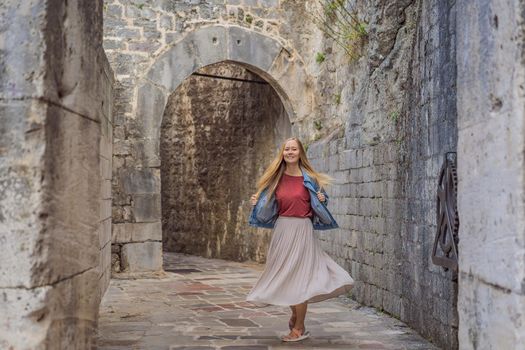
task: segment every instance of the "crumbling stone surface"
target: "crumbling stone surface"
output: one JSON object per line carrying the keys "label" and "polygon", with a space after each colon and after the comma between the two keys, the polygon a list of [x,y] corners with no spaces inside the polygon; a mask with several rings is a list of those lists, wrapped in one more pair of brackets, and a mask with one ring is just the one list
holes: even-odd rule
{"label": "crumbling stone surface", "polygon": [[[158,188],[164,163],[159,151],[163,138],[159,138],[162,117],[169,96],[193,71],[221,60],[238,59],[270,83],[280,97],[292,123],[292,133],[302,138],[309,147],[308,153],[317,168],[332,175],[337,181],[329,190],[332,198],[330,206],[341,226],[340,230],[317,234],[325,250],[350,271],[357,282],[353,296],[360,302],[380,308],[400,318],[444,348],[458,348],[457,284],[452,275],[431,263],[431,251],[436,230],[436,180],[446,152],[458,151],[458,120],[456,108],[456,81],[464,78],[465,86],[472,83],[471,94],[491,103],[485,108],[495,114],[506,112],[505,94],[484,91],[503,73],[496,73],[473,82],[456,74],[456,36],[460,32],[471,33],[479,20],[469,12],[478,13],[495,32],[503,15],[499,16],[501,6],[520,14],[515,3],[474,5],[452,1],[395,1],[349,2],[360,21],[367,23],[368,38],[353,61],[314,24],[310,15],[316,8],[313,1],[267,1],[220,0],[201,2],[165,2],[137,4],[126,1],[108,1],[105,43],[111,63],[119,73],[118,78],[113,179],[113,219],[120,224],[132,224],[140,203],[135,204],[134,195],[157,205],[154,194],[161,192],[160,210],[164,210],[162,186]],[[465,291],[465,304],[473,303],[478,291],[496,296],[500,305],[521,305],[519,293],[505,300],[492,289],[491,283],[509,289],[507,281],[487,277],[491,264],[479,263],[474,276],[462,271],[471,288]],[[498,47],[492,42],[464,36],[462,46],[465,66],[482,40],[486,53]],[[130,169],[147,169],[155,180],[145,180],[146,193],[142,193],[120,174],[134,174]],[[465,103],[462,114],[469,115],[465,125],[475,125],[491,117]],[[192,247],[206,247],[207,254],[218,251],[214,235],[203,235],[208,241],[190,243]],[[465,145],[464,157],[469,168],[477,169],[479,157]],[[456,19],[459,6],[469,21],[459,28]],[[149,222],[162,215],[158,212],[142,215],[139,221]],[[192,198],[205,198],[203,190],[193,183]],[[465,127],[463,137],[468,141],[479,131]],[[512,134],[513,148],[522,149],[518,138]],[[486,339],[470,334],[472,344]],[[186,174],[185,160],[176,171]],[[516,265],[505,263],[508,268],[520,268],[519,258]],[[180,137],[187,150],[192,142]],[[501,132],[500,125],[486,124]],[[118,241],[115,252],[126,242]],[[486,316],[476,316],[480,325]],[[124,182],[127,189],[138,193],[123,192]],[[493,38],[487,32],[478,37]],[[484,217],[472,215],[472,222]],[[481,72],[465,70],[475,76]],[[244,45],[248,40],[259,44]],[[515,62],[520,61],[513,49]],[[514,175],[522,173],[513,167]],[[507,38],[515,37],[506,30]],[[507,52],[505,43],[500,52]],[[468,314],[467,307],[459,311]],[[520,182],[512,182],[519,189]]]}
{"label": "crumbling stone surface", "polygon": [[523,151],[525,147],[524,98],[523,90],[525,73],[523,45],[524,37],[524,4],[519,1],[508,1],[504,3],[488,0],[473,3],[466,1],[457,1],[457,83],[459,184],[458,205],[460,220],[459,296],[458,300],[459,326],[459,342],[463,349],[490,348],[519,348],[525,345],[525,244],[524,179],[525,161]]}
{"label": "crumbling stone surface", "polygon": [[[234,62],[255,73],[250,76],[266,81],[282,105],[287,118],[286,122],[274,125],[280,135],[289,135],[289,122],[301,124],[305,118],[309,118],[314,106],[311,77],[306,73],[300,57],[283,42],[282,38],[256,30],[243,19],[226,17],[211,25],[199,12],[206,4],[183,4],[175,17],[166,6],[142,5],[113,3],[107,7],[106,38],[112,44],[107,48],[108,55],[117,73],[118,80],[115,107],[115,134],[112,190],[113,194],[113,225],[151,223],[160,222],[162,207],[161,175],[159,169],[163,167],[160,151],[161,139],[161,123],[169,96],[194,72],[203,67],[220,62]],[[235,254],[230,252],[227,256],[250,257],[259,260],[264,259],[265,244],[256,243],[261,238],[251,239],[245,223],[238,227],[232,224],[246,217],[250,209],[245,198],[235,204],[238,209],[233,220],[227,232],[238,232],[239,242],[245,251]],[[138,35],[142,41],[146,32],[156,28],[162,35],[149,37],[147,43],[160,43],[160,49],[145,54],[129,43],[133,40],[125,35],[119,36],[122,30],[136,30],[135,26],[142,28]],[[169,22],[183,21],[187,16],[200,20],[183,29],[169,29]],[[124,242],[120,241],[113,250],[113,266],[123,271],[119,258]],[[272,143],[272,147],[261,147],[262,152],[270,151],[267,158],[258,166],[263,168],[275,151],[276,145]],[[212,248],[196,249],[211,254],[219,254],[215,240]],[[250,183],[251,189],[242,189],[243,195],[252,193],[256,174],[250,173],[254,177]],[[136,25],[130,26],[130,17]],[[275,142],[272,135],[268,143]],[[261,16],[271,12],[261,11]],[[154,270],[162,269],[160,263]],[[259,137],[267,137],[264,131]],[[222,254],[226,254],[223,243]],[[210,245],[213,239],[204,244]],[[235,123],[230,123],[235,130]],[[254,4],[255,9],[261,5]],[[135,21],[135,16],[141,17]]]}
{"label": "crumbling stone surface", "polygon": [[243,261],[249,259],[257,261],[265,261],[269,234],[268,230],[257,230],[249,227],[246,220],[250,212],[249,198],[255,190],[256,181],[264,168],[275,156],[277,146],[289,135],[291,127],[282,103],[272,87],[258,76],[237,65],[227,64],[219,64],[202,68],[197,73],[245,80],[235,81],[199,76],[189,77],[169,99],[164,115],[161,133],[161,157],[163,240],[165,250]]}
{"label": "crumbling stone surface", "polygon": [[[219,232],[248,232],[240,227],[223,229],[247,213],[248,205],[240,209],[232,184],[216,170],[217,183],[225,184],[233,207],[226,207],[219,193],[207,199],[216,189],[209,187],[209,157],[202,154],[206,142],[195,139],[201,126],[188,116],[205,105],[179,101],[180,129],[157,137],[168,96],[196,69],[225,57],[254,61],[258,73],[276,89],[292,122],[292,132],[309,145],[309,153],[318,169],[329,173],[338,180],[331,190],[331,205],[342,227],[340,231],[318,234],[325,249],[350,271],[357,281],[353,296],[360,302],[381,308],[407,321],[426,336],[440,341],[443,346],[456,347],[457,315],[455,311],[456,287],[448,275],[429,263],[429,251],[434,235],[434,186],[443,151],[455,151],[455,123],[454,92],[454,7],[449,4],[422,4],[416,1],[378,1],[368,4],[360,3],[355,6],[358,18],[367,23],[368,39],[356,60],[350,63],[346,54],[315,26],[310,15],[316,9],[313,2],[282,1],[277,6],[265,8],[264,4],[219,1],[213,6],[201,3],[162,4],[160,8],[146,4],[139,9],[131,4],[113,2],[105,34],[110,60],[121,73],[122,88],[116,102],[116,115],[119,119],[116,131],[114,178],[114,220],[123,223],[134,223],[134,193],[122,191],[124,184],[129,191],[132,181],[122,178],[135,171],[126,168],[161,170],[144,183],[144,197],[159,192],[153,183],[163,182],[160,190],[165,248],[214,256],[220,253],[233,259],[258,258],[243,252],[240,245],[242,234],[220,236]],[[166,169],[157,147],[167,143],[186,150],[187,158],[166,159],[171,165]],[[298,63],[295,68],[288,68],[289,76],[308,76],[291,84],[273,73],[276,67],[290,67],[290,62]],[[251,31],[276,39],[277,46],[265,38],[251,47],[242,46]],[[222,130],[225,126],[206,119],[210,126],[208,135]],[[287,98],[287,84],[295,86],[299,99]],[[200,215],[196,221],[177,228],[191,213]],[[423,303],[424,298],[439,298],[438,306]],[[264,240],[257,243],[255,251],[265,251]],[[447,123],[427,122],[428,118],[443,118]],[[325,60],[317,63],[315,53],[323,53]],[[146,37],[155,28],[161,35]],[[139,81],[140,72],[146,72],[146,81]],[[137,40],[148,55],[138,51]],[[163,191],[177,185],[178,191]],[[198,234],[191,235],[195,226],[199,227]],[[171,172],[171,179],[166,183],[164,177]],[[438,71],[442,64],[451,68]],[[230,158],[222,151],[219,157]],[[255,24],[262,20],[262,29]],[[232,213],[225,220],[223,213]]]}
{"label": "crumbling stone surface", "polygon": [[[329,190],[332,197],[330,204],[342,228],[332,233],[319,232],[318,236],[324,247],[358,280],[352,294],[355,299],[367,305],[373,305],[399,317],[422,334],[444,348],[458,348],[457,283],[453,281],[453,275],[432,264],[431,254],[436,232],[436,201],[437,177],[446,152],[457,150],[457,118],[455,102],[455,7],[452,3],[394,1],[390,2],[379,1],[367,11],[370,15],[370,33],[368,50],[347,79],[351,83],[342,94],[351,100],[345,126],[310,147],[309,154],[318,168],[331,174],[337,179]],[[327,79],[326,89],[337,88]]]}
{"label": "crumbling stone surface", "polygon": [[102,49],[102,0],[88,4],[43,1],[5,1],[0,4],[0,39],[2,43],[0,70],[0,230],[2,249],[0,256],[0,311],[3,321],[0,336],[0,348],[89,348],[95,327],[100,300],[109,283],[111,213],[110,200],[110,177],[112,145],[111,115],[113,75]]}

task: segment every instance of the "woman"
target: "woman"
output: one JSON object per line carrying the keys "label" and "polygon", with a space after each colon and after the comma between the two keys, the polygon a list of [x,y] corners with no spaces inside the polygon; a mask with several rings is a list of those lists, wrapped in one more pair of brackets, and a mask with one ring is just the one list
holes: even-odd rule
{"label": "woman", "polygon": [[282,341],[298,341],[309,337],[304,324],[308,303],[318,302],[344,293],[350,290],[354,282],[350,275],[330,258],[320,247],[313,234],[313,229],[330,229],[339,227],[326,207],[328,197],[322,188],[328,184],[329,177],[314,171],[306,156],[302,143],[296,138],[290,138],[283,144],[278,155],[265,172],[259,181],[257,191],[251,198],[253,209],[250,216],[250,226],[273,228],[273,233],[268,252],[265,270],[247,297],[247,301],[266,304],[290,306],[292,313],[289,323],[290,333],[282,337]]}

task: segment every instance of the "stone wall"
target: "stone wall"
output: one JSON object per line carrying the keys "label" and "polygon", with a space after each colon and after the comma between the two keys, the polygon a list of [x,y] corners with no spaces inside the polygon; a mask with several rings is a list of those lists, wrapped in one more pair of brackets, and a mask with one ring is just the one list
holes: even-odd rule
{"label": "stone wall", "polygon": [[[203,33],[201,29],[216,23],[230,28],[225,41],[232,43],[233,28],[242,28],[244,33],[259,33],[276,40],[304,72],[305,83],[293,83],[302,99],[288,98],[271,74],[262,75],[277,91],[291,120],[293,134],[302,138],[309,147],[309,154],[317,168],[334,176],[338,182],[330,189],[333,199],[330,205],[341,225],[340,230],[318,234],[325,250],[350,271],[357,281],[353,296],[361,302],[378,307],[402,319],[439,344],[451,348],[457,347],[456,285],[451,276],[432,264],[430,255],[435,233],[435,207],[436,181],[445,152],[456,150],[455,71],[455,2],[424,2],[406,0],[390,1],[378,0],[369,3],[349,2],[361,20],[367,23],[368,36],[353,60],[315,25],[309,15],[316,10],[315,2],[218,1],[193,3],[183,2],[168,6],[168,2],[135,4],[125,1],[108,1],[105,45],[122,87],[117,98],[116,158],[114,169],[114,193],[121,191],[123,180],[117,173],[130,164],[137,169],[138,160],[134,146],[126,141],[141,111],[136,107],[142,96],[136,89],[141,73],[153,66],[166,67],[172,65],[187,71],[186,64],[198,68],[198,62],[210,60],[208,55],[203,57],[201,40],[183,44],[193,54],[192,63],[187,63],[183,51],[177,47],[183,38],[193,35],[200,38],[215,35],[213,43],[221,43],[222,33],[216,29]],[[169,91],[176,84],[162,80],[170,71],[160,67],[158,72],[148,73],[147,78],[155,81]],[[114,218],[122,218],[129,229],[134,221],[130,212],[114,202]],[[256,47],[247,54],[264,61],[266,50]],[[310,109],[297,113],[296,101]],[[163,58],[171,46],[175,46],[170,60]],[[160,96],[156,104],[166,103]],[[325,60],[317,59],[320,53]]]}
{"label": "stone wall", "polygon": [[524,109],[525,96],[523,89],[525,85],[524,36],[524,4],[520,1],[472,1],[457,0],[457,38],[458,174],[459,179],[458,208],[460,216],[459,267],[459,295],[458,302],[459,324],[459,341],[461,349],[519,349],[525,346],[525,234],[524,188],[525,170],[524,158],[525,140]]}
{"label": "stone wall", "polygon": [[[507,111],[503,94],[486,91],[492,80],[508,82],[519,87],[519,79],[508,81],[497,76],[508,68],[521,74],[519,50],[502,39],[519,37],[520,9],[511,1],[499,3],[486,1],[479,5],[461,3],[460,17],[470,20],[456,24],[456,1],[378,0],[367,2],[348,1],[362,21],[367,23],[368,37],[352,60],[315,25],[309,15],[316,9],[314,1],[254,1],[244,0],[135,2],[115,0],[107,2],[106,12],[105,47],[118,75],[113,193],[120,193],[129,177],[120,177],[120,173],[131,169],[148,175],[143,182],[150,193],[160,193],[159,183],[150,179],[160,176],[160,161],[155,150],[161,142],[156,135],[168,96],[193,72],[203,66],[223,60],[241,61],[271,84],[281,99],[292,124],[292,133],[302,138],[309,147],[308,153],[318,169],[332,175],[337,181],[329,190],[332,198],[330,206],[341,226],[340,230],[317,233],[324,249],[351,272],[357,283],[352,295],[360,302],[377,307],[400,318],[444,348],[458,348],[457,286],[452,275],[431,263],[431,252],[436,230],[436,199],[437,177],[446,152],[455,152],[459,146],[459,167],[464,162],[471,169],[479,168],[482,147],[474,152],[473,124],[505,128],[488,118],[494,114],[508,117],[507,129],[513,123],[520,126],[517,115]],[[513,271],[511,280],[501,280],[488,273],[489,264],[479,264],[482,268],[466,270],[481,260],[481,247],[461,270],[467,287],[464,296],[465,305],[498,294],[509,305],[522,305],[522,294],[517,287],[522,272],[519,258],[517,263],[503,262]],[[160,247],[160,223],[140,223],[133,220],[133,210],[115,200],[113,204],[114,217],[122,221],[123,227],[140,241],[154,230],[154,239]],[[469,58],[479,47],[485,52],[497,51],[499,43],[515,62],[486,77]],[[463,136],[467,142],[463,151],[458,143],[458,127],[456,105],[456,66],[466,71],[458,79],[466,94],[469,74],[481,79],[459,104],[465,119]],[[473,223],[487,220],[464,213],[476,211],[468,206],[483,200],[472,196],[461,199],[464,189],[474,193],[482,184],[478,182],[470,187],[460,188],[459,197],[466,209],[459,208],[467,223],[460,230],[468,242],[476,237],[465,232],[480,229]],[[513,153],[514,166],[520,167],[522,159],[510,150],[521,149],[521,135],[500,133],[507,146],[495,142],[495,146]],[[486,115],[466,102],[476,94],[491,102],[491,115]],[[504,189],[521,188],[517,168],[507,165],[514,173]],[[498,22],[506,17],[516,19],[497,37]],[[519,243],[509,250],[521,257],[523,237],[511,236]],[[486,68],[503,58],[495,54],[485,60],[477,59]],[[464,330],[473,344],[489,338]],[[484,324],[483,310],[476,310],[477,324],[463,326],[473,328]],[[469,38],[481,20],[487,32]],[[495,196],[502,186],[491,172]],[[289,77],[301,77],[291,83],[282,78],[284,66]],[[518,340],[519,327],[517,322],[509,339]],[[477,176],[476,170],[464,172],[467,177]],[[463,35],[463,42],[456,44],[456,35]],[[502,204],[519,202],[509,197]],[[159,210],[153,214],[160,218],[160,201],[156,201]],[[483,215],[490,218],[488,203]],[[500,235],[513,231],[509,225]],[[468,306],[459,311],[468,316]]]}
{"label": "stone wall", "polygon": [[86,3],[55,1],[8,1],[0,4],[0,125],[0,243],[0,285],[2,325],[0,329],[0,348],[34,349],[90,348],[92,334],[96,326],[100,298],[108,284],[110,217],[107,204],[109,167],[112,141],[111,132],[112,73],[102,47],[102,1]]}
{"label": "stone wall", "polygon": [[264,168],[275,156],[276,148],[290,132],[290,124],[283,106],[273,88],[258,76],[237,65],[221,63],[203,68],[196,73],[244,80],[236,81],[200,76],[189,77],[171,96],[166,107],[161,132],[161,162],[163,245],[165,251],[173,251],[240,261],[250,260],[265,261],[270,231],[249,227],[246,219],[250,213],[250,207],[247,203]]}
{"label": "stone wall", "polygon": [[310,146],[309,154],[317,168],[332,175],[336,180],[329,192],[332,196],[330,205],[342,229],[331,232],[319,232],[318,236],[326,250],[350,271],[357,282],[352,294],[359,302],[377,307],[403,320],[426,337],[445,348],[457,348],[457,287],[453,275],[432,264],[431,255],[436,229],[436,213],[437,177],[446,152],[454,152],[457,147],[455,84],[455,2],[398,2],[378,2],[372,13],[383,13],[381,9],[390,8],[389,16],[381,21],[373,14],[370,21],[371,42],[366,53],[350,72],[349,81],[361,81],[356,89],[349,92],[350,103],[354,108],[349,112],[345,127],[325,139]]}
{"label": "stone wall", "polygon": [[[117,75],[117,86],[115,114],[113,180],[113,261],[114,271],[134,273],[161,270],[161,192],[160,169],[162,165],[160,154],[161,123],[169,96],[196,70],[220,62],[234,62],[263,78],[279,97],[291,123],[297,126],[312,116],[313,102],[312,81],[306,73],[303,59],[275,32],[281,24],[279,3],[272,1],[253,2],[248,7],[233,1],[203,2],[133,2],[116,0],[106,3],[105,48]],[[261,252],[266,250],[264,245],[259,245],[239,255],[263,259]],[[242,198],[245,204],[238,216],[245,215],[250,209],[246,198]],[[213,244],[217,252],[216,242],[210,241],[202,246]],[[236,226],[235,232],[241,232],[241,228]],[[239,234],[246,237],[248,231]],[[243,193],[254,191],[245,189]]]}

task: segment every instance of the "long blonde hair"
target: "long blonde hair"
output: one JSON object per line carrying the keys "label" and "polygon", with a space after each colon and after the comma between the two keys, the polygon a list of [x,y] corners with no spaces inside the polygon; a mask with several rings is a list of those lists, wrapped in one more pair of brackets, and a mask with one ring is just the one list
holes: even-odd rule
{"label": "long blonde hair", "polygon": [[284,141],[276,158],[272,161],[259,180],[257,184],[257,189],[256,196],[258,197],[264,189],[268,189],[268,198],[271,198],[274,194],[280,180],[286,168],[286,163],[284,159],[284,150],[287,142],[294,140],[296,141],[299,147],[299,166],[303,168],[312,179],[322,188],[331,183],[332,178],[325,174],[319,173],[314,170],[307,157],[303,145],[299,139],[293,137]]}

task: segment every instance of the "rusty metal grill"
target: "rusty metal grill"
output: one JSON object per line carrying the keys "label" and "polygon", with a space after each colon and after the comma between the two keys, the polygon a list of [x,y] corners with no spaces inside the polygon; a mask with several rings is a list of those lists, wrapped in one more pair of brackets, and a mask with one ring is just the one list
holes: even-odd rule
{"label": "rusty metal grill", "polygon": [[456,153],[452,152],[446,153],[444,161],[440,171],[437,192],[437,229],[432,252],[432,262],[437,265],[442,266],[446,270],[450,269],[457,274],[458,268],[458,245],[459,239],[458,235],[459,227],[459,219],[457,207],[457,188]]}

